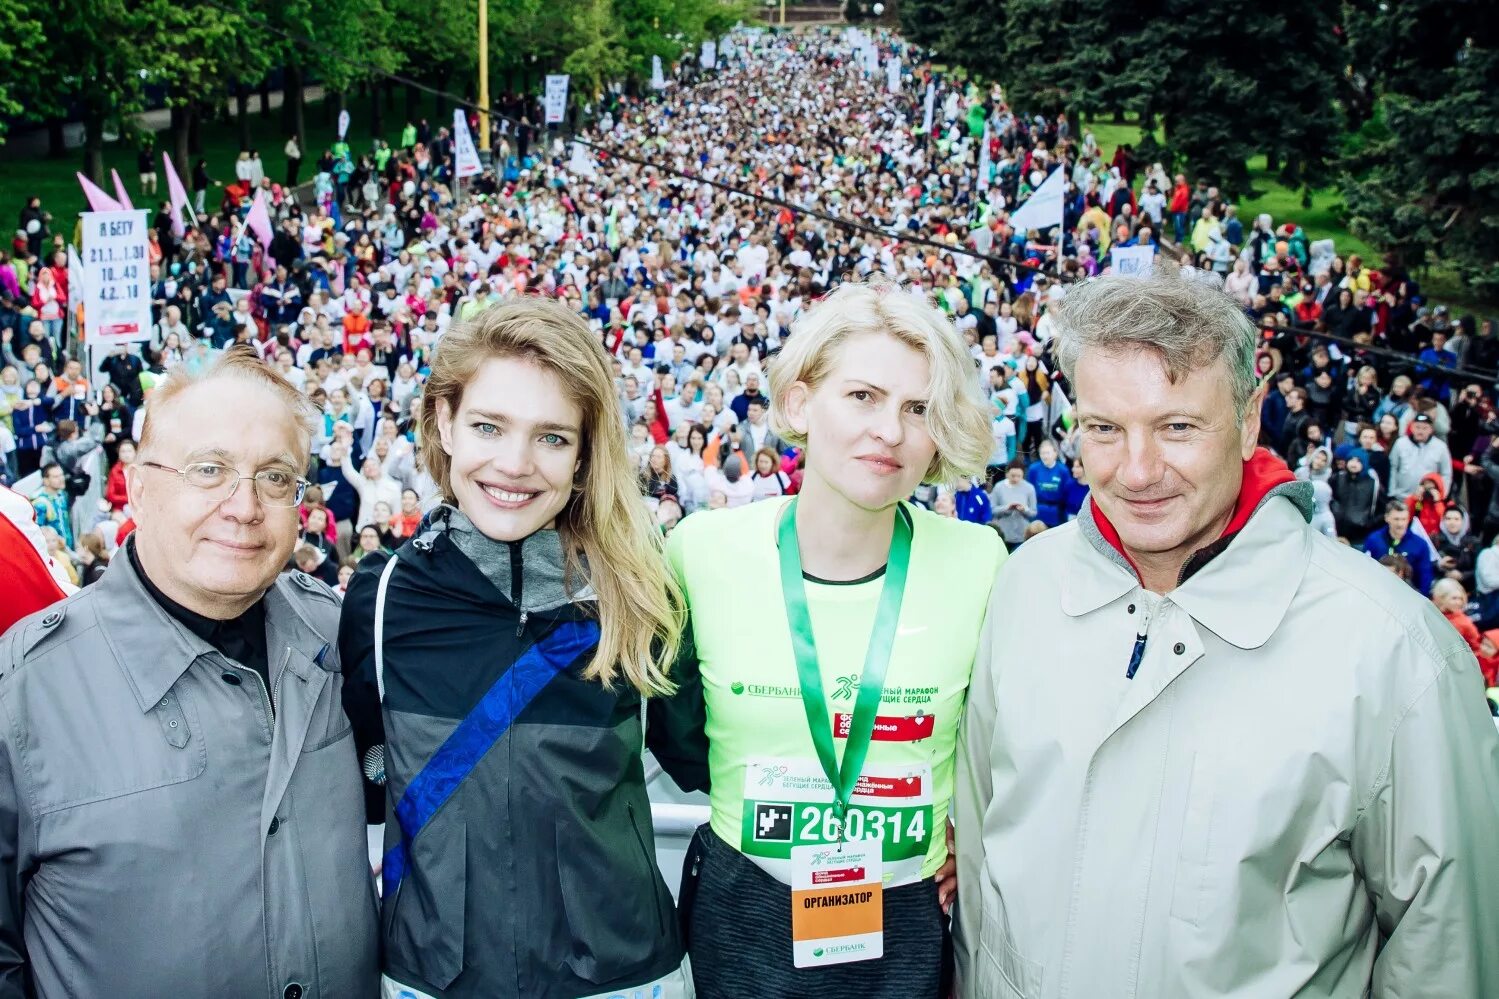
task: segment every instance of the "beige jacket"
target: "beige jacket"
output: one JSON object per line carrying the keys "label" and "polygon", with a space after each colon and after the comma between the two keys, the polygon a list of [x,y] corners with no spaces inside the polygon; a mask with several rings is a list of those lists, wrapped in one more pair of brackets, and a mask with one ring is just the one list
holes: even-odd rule
{"label": "beige jacket", "polygon": [[[1308,529],[1305,498],[1291,485],[1270,493],[1228,548],[1164,598],[1143,590],[1126,562],[1103,538],[1087,504],[1081,519],[1030,541],[1005,563],[993,591],[960,742],[955,810],[960,877],[957,936],[961,997],[984,999],[1425,996],[1457,999],[1499,996],[1499,745],[1472,654],[1435,609],[1375,562]],[[1139,632],[1148,637],[1134,680],[1124,677]]]}

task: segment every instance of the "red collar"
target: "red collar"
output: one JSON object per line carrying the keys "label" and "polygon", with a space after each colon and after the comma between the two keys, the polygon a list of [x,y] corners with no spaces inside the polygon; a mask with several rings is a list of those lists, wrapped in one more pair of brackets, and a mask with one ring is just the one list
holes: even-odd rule
{"label": "red collar", "polygon": [[[1283,461],[1264,448],[1257,448],[1249,460],[1244,462],[1241,488],[1230,519],[1218,541],[1232,537],[1244,528],[1267,494],[1278,486],[1295,481],[1295,476]],[[1139,568],[1124,548],[1117,530],[1105,516],[1091,495],[1089,499],[1092,516],[1102,538],[1126,560],[1138,578],[1140,574]]]}

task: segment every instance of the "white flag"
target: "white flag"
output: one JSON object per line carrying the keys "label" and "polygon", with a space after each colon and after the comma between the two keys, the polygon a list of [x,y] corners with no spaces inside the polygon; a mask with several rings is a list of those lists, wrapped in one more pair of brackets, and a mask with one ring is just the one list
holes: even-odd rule
{"label": "white flag", "polygon": [[864,56],[866,76],[872,76],[878,72],[879,64],[879,59],[877,47],[871,42],[867,44],[864,50]]}
{"label": "white flag", "polygon": [[1043,234],[1063,224],[1066,169],[1059,167],[1052,172],[1022,206],[1011,215],[1010,224],[1018,232],[1025,232],[1034,229]]}
{"label": "white flag", "polygon": [[482,169],[481,162],[467,123],[466,116],[462,109],[455,109],[454,115],[455,157],[455,175],[459,180],[479,174]]}
{"label": "white flag", "polygon": [[545,125],[561,123],[565,117],[568,96],[569,76],[565,74],[546,75],[545,82]]}
{"label": "white flag", "polygon": [[661,60],[659,56],[653,56],[652,61],[651,84],[652,88],[658,90],[664,89],[666,85],[665,83],[663,69]]}
{"label": "white flag", "polygon": [[899,57],[891,56],[886,64],[887,76],[887,89],[892,92],[899,92],[901,88],[901,65]]}
{"label": "white flag", "polygon": [[716,67],[717,59],[717,42],[711,39],[702,42],[700,54],[700,63],[703,68],[708,69],[712,69]]}
{"label": "white flag", "polygon": [[574,141],[571,145],[571,156],[568,165],[568,171],[575,176],[586,176],[591,177],[595,175],[595,167],[591,156],[588,150],[582,143]]}
{"label": "white flag", "polygon": [[922,133],[929,137],[933,126],[936,91],[934,82],[929,82],[925,99]]}
{"label": "white flag", "polygon": [[978,191],[987,191],[990,185],[991,170],[990,147],[990,128],[986,122],[984,133],[982,137],[979,156],[978,173]]}
{"label": "white flag", "polygon": [[347,133],[350,122],[350,114],[346,109],[340,112],[338,119],[338,137],[340,141],[344,140]]}

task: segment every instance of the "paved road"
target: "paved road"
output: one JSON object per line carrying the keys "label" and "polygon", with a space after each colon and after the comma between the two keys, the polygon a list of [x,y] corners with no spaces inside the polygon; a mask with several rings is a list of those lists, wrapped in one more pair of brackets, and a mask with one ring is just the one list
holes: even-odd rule
{"label": "paved road", "polygon": [[[28,156],[44,156],[49,149],[46,128],[38,128],[27,131],[11,133],[5,137],[4,152],[7,157]],[[158,132],[166,131],[170,125],[170,111],[164,107],[144,112],[136,116],[136,121],[142,129]],[[65,146],[69,149],[81,149],[84,143],[84,125],[80,122],[69,122],[63,129]],[[321,100],[325,90],[320,84],[305,88],[304,99],[309,102]],[[273,91],[270,96],[270,109],[279,109],[285,97],[283,91]],[[249,98],[248,108],[249,114],[259,114],[261,101],[257,93]],[[105,142],[114,142],[119,136],[106,130]]]}

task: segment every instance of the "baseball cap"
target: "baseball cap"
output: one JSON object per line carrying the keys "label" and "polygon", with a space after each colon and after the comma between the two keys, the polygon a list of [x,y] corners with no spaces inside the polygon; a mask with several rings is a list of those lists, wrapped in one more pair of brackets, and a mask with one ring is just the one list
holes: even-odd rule
{"label": "baseball cap", "polygon": [[1420,413],[1413,418],[1414,423],[1432,424],[1432,419],[1428,414]]}

